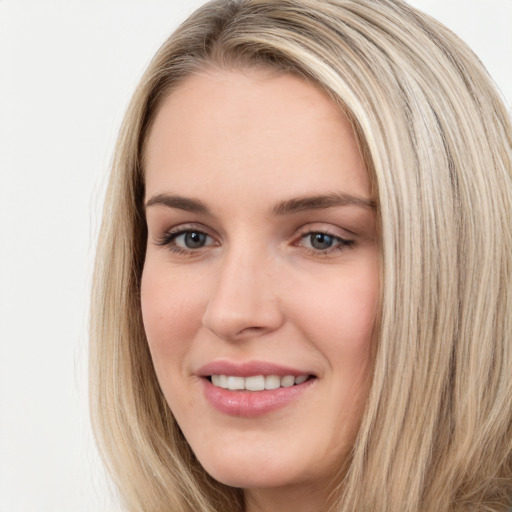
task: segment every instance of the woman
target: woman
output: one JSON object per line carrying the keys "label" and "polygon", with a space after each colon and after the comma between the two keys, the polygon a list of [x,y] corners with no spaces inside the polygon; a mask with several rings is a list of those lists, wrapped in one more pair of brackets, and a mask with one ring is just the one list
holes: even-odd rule
{"label": "woman", "polygon": [[332,511],[506,511],[512,500],[511,414],[512,186],[511,121],[487,74],[471,51],[443,26],[401,2],[389,0],[224,0],[211,2],[190,17],[160,49],[136,90],[120,135],[107,196],[98,253],[93,301],[91,363],[92,407],[98,442],[129,511],[327,510]]}

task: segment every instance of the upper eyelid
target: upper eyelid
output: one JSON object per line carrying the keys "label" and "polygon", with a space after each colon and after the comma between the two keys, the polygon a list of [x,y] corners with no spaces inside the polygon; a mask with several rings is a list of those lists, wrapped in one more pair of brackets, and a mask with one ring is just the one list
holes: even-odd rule
{"label": "upper eyelid", "polygon": [[218,237],[215,231],[200,223],[182,223],[162,230],[161,235],[157,235],[158,238],[165,236],[176,235],[187,232],[192,231],[203,233],[214,238]]}
{"label": "upper eyelid", "polygon": [[300,227],[297,231],[299,236],[305,236],[312,233],[324,233],[334,237],[340,238],[342,239],[353,238],[358,235],[354,232],[345,228],[328,223],[317,222],[313,222],[304,225]]}
{"label": "upper eyelid", "polygon": [[342,245],[351,245],[355,242],[353,238],[349,238],[332,233],[327,231],[316,230],[312,230],[302,234],[297,238],[293,245],[300,245],[301,240],[307,239],[308,236],[316,234],[321,234],[326,235],[338,241]]}
{"label": "upper eyelid", "polygon": [[154,234],[153,238],[156,245],[163,246],[170,244],[174,239],[182,234],[192,231],[203,233],[210,236],[205,230],[191,227],[187,227],[183,226],[183,230],[180,225],[172,227],[162,231]]}
{"label": "upper eyelid", "polygon": [[[336,238],[344,240],[352,239],[358,235],[354,232],[336,225],[319,221],[312,221],[294,229],[294,233],[289,236],[292,243],[296,243],[298,239],[302,238],[313,233],[324,233]],[[180,234],[192,231],[196,231],[204,234],[218,241],[223,238],[216,230],[207,226],[200,222],[184,222],[161,231],[161,234],[155,234],[154,238],[157,242],[161,243],[163,239],[179,236]]]}
{"label": "upper eyelid", "polygon": [[323,230],[311,230],[301,234],[298,239],[302,239],[308,236],[315,234],[321,234],[329,236],[335,239],[341,240],[344,241],[352,241],[352,239],[338,234],[335,234],[329,231]]}
{"label": "upper eyelid", "polygon": [[[215,238],[203,230],[189,228],[181,229],[172,230],[168,230],[155,238],[154,243],[160,247],[166,248],[172,252],[191,255],[194,253],[198,253],[202,249],[218,245]],[[195,248],[190,248],[182,247],[175,242],[177,238],[190,232],[194,232],[203,234],[208,238],[210,238],[213,243],[208,243],[202,246]]]}

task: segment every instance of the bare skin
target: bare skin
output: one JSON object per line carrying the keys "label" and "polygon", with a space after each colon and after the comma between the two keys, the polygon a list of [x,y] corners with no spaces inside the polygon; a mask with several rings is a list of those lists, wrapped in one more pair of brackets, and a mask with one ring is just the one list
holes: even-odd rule
{"label": "bare skin", "polygon": [[[159,111],[148,140],[146,174],[146,206],[148,226],[148,246],[142,281],[142,311],[149,346],[161,388],[186,438],[206,471],[222,483],[245,489],[248,512],[320,511],[327,495],[326,481],[338,470],[354,442],[367,394],[371,367],[372,332],[377,306],[379,268],[374,206],[368,174],[348,119],[322,91],[291,75],[249,70],[208,70],[185,81],[166,100]],[[203,375],[212,364],[239,372],[269,364],[268,377],[281,370],[307,375],[307,382],[274,391],[225,390],[213,383],[214,375]],[[284,404],[271,398],[279,392]],[[240,393],[253,394],[245,402]]]}

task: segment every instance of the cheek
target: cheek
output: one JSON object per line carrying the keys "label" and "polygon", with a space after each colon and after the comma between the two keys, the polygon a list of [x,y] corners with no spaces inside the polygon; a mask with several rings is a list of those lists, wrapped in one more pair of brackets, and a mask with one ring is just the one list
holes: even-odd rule
{"label": "cheek", "polygon": [[347,325],[352,325],[355,331],[363,338],[367,339],[371,337],[373,331],[378,309],[379,285],[379,268],[376,257],[371,253],[368,257],[368,261],[364,261],[359,271],[355,271],[350,275],[346,279],[343,293],[340,300],[343,317]]}
{"label": "cheek", "polygon": [[194,291],[196,287],[188,286],[179,279],[168,278],[167,273],[155,266],[146,265],[142,274],[141,287],[141,305],[144,327],[149,346],[156,368],[158,368],[160,360],[180,359],[200,325],[202,312],[201,300]]}
{"label": "cheek", "polygon": [[349,284],[347,292],[344,296],[341,305],[343,321],[348,328],[353,330],[355,338],[361,340],[369,340],[372,336],[377,315],[378,303],[378,276],[374,273],[354,280]]}
{"label": "cheek", "polygon": [[300,302],[296,300],[296,308],[302,308],[302,315],[303,322],[307,327],[311,337],[320,337],[323,343],[330,347],[337,349],[346,356],[351,355],[365,357],[370,346],[378,308],[379,279],[377,265],[368,264],[361,269],[349,267],[333,276],[328,280],[324,280],[322,286],[310,282],[306,283],[301,297],[309,297],[309,301]]}

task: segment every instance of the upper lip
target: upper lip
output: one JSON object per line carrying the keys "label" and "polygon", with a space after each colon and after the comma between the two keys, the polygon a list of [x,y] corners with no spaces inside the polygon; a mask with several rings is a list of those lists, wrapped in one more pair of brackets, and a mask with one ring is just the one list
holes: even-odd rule
{"label": "upper lip", "polygon": [[217,360],[206,364],[198,369],[195,373],[200,377],[207,377],[213,375],[223,375],[247,377],[262,375],[266,376],[269,375],[285,376],[290,375],[296,376],[307,375],[313,375],[311,371],[306,371],[269,362],[261,361],[256,361],[236,362],[224,360]]}

